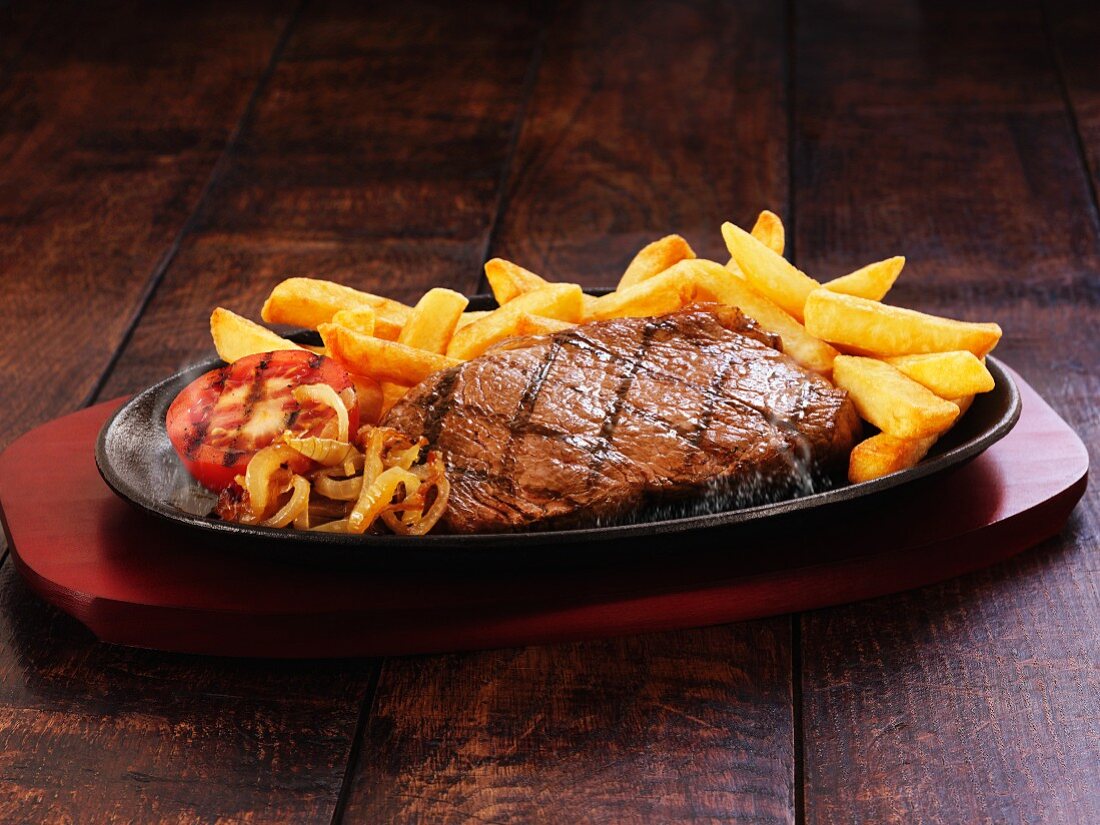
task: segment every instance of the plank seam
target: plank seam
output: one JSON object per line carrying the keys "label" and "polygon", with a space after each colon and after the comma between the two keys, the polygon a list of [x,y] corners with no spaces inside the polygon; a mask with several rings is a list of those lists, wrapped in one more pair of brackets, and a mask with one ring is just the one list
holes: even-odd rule
{"label": "plank seam", "polygon": [[475,293],[489,292],[488,282],[484,272],[484,265],[488,260],[495,243],[500,223],[510,201],[507,189],[510,174],[514,165],[520,139],[543,60],[553,7],[557,4],[552,2],[541,20],[541,29],[533,47],[531,58],[523,83],[520,100],[502,166],[497,189],[497,196],[492,218],[487,231],[481,254],[482,269],[479,273]]}
{"label": "plank seam", "polygon": [[[792,263],[796,262],[797,225],[796,202],[797,180],[797,84],[796,67],[797,47],[796,0],[786,0],[786,66],[785,88],[787,99],[787,162],[786,247],[787,257]],[[793,772],[793,812],[795,824],[802,825],[806,824],[805,783],[805,760],[804,701],[802,665],[802,639],[801,626],[803,613],[791,616],[791,693]]]}
{"label": "plank seam", "polygon": [[805,798],[805,741],[804,726],[802,664],[802,642],[801,623],[803,614],[799,613],[791,617],[791,681],[793,746],[794,764],[794,818],[797,825],[804,825],[806,821]]}
{"label": "plank seam", "polygon": [[270,57],[208,177],[189,215],[155,266],[116,348],[98,379],[80,404],[80,408],[87,407],[99,397],[128,346],[144,314],[182,246],[183,241],[192,233],[213,190],[227,169],[243,134],[250,122],[261,94],[266,88],[308,0],[301,0],[288,19],[274,46]]}
{"label": "plank seam", "polygon": [[365,731],[368,721],[372,717],[377,697],[377,689],[381,681],[382,674],[387,660],[383,658],[374,669],[361,701],[343,778],[337,796],[330,825],[337,825],[343,821],[351,790],[352,781],[359,762],[359,757],[365,737]]}
{"label": "plank seam", "polygon": [[1075,150],[1083,172],[1089,193],[1094,229],[1100,232],[1100,202],[1096,182],[1096,170],[1090,168],[1088,155],[1081,132],[1080,124],[1069,88],[1064,63],[1059,50],[1049,9],[1049,2],[1043,0],[1040,4],[1046,40],[1051,56],[1057,82],[1072,135]]}
{"label": "plank seam", "polygon": [[786,10],[786,69],[785,88],[787,99],[787,163],[787,191],[785,244],[788,259],[795,264],[796,248],[796,217],[795,210],[797,155],[796,142],[796,53],[795,0],[788,0]]}

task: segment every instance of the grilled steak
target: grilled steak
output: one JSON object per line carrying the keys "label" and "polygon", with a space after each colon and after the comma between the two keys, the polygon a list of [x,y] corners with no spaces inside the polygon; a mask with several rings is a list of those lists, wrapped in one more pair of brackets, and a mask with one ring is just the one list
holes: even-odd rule
{"label": "grilled steak", "polygon": [[413,437],[422,435],[444,454],[452,487],[445,524],[451,532],[489,532],[586,526],[624,521],[650,508],[674,503],[679,512],[729,509],[802,493],[843,470],[860,428],[859,416],[845,393],[777,351],[778,340],[734,309],[705,305],[657,318],[630,318],[593,323],[550,335],[516,340],[471,361],[433,375],[409,392],[390,412],[383,423]]}

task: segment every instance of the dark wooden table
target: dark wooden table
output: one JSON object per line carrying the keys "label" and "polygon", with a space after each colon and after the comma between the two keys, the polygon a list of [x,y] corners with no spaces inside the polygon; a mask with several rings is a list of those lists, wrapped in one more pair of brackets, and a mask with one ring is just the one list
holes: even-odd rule
{"label": "dark wooden table", "polygon": [[[1090,3],[810,2],[519,4],[280,2],[101,4],[10,0],[0,12],[0,447],[34,425],[92,402],[133,391],[208,353],[207,314],[218,303],[254,316],[267,289],[286,275],[317,275],[413,301],[430,284],[476,292],[484,259],[503,254],[551,276],[608,285],[642,243],[678,230],[704,255],[722,257],[721,221],[748,223],[766,206],[786,217],[790,255],[822,279],[898,252],[910,260],[895,297],[916,308],[1001,322],[1007,334],[999,350],[1095,448],[1100,436],[1100,59],[1100,17]],[[1100,822],[1100,494],[1088,492],[1061,537],[996,568],[896,597],[728,626],[580,644],[377,661],[279,662],[187,658],[99,645],[82,627],[30,595],[7,561],[0,570],[0,821],[241,822],[521,821]]]}

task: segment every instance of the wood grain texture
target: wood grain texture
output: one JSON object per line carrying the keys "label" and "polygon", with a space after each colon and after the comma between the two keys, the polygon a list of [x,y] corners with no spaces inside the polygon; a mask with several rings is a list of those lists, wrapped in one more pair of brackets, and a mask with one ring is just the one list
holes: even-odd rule
{"label": "wood grain texture", "polygon": [[100,645],[77,623],[33,597],[8,564],[0,573],[0,820],[6,823],[85,822],[330,822],[343,775],[359,710],[370,681],[371,662],[283,662],[205,659]]}
{"label": "wood grain texture", "polygon": [[387,660],[364,741],[346,820],[350,822],[593,822],[638,823],[692,821],[791,822],[789,683],[789,635],[785,620],[689,631],[596,642],[459,655]]}
{"label": "wood grain texture", "polygon": [[750,224],[762,208],[784,211],[787,188],[784,14],[771,3],[742,3],[733,8],[714,3],[666,2],[620,3],[564,3],[557,11],[511,174],[493,251],[553,278],[613,286],[640,247],[670,232],[682,233],[700,255],[728,259],[718,228],[726,218]]}
{"label": "wood grain texture", "polygon": [[446,3],[381,4],[368,12],[357,2],[311,4],[304,16],[301,33],[292,38],[223,177],[217,182],[101,397],[107,398],[142,387],[212,352],[208,331],[210,311],[219,304],[257,320],[263,300],[277,282],[292,275],[325,278],[412,302],[438,283],[469,293],[477,285],[504,167],[540,25],[538,15],[505,3],[488,4],[476,15]]}
{"label": "wood grain texture", "polygon": [[[106,392],[116,393],[152,382],[210,350],[207,318],[217,302],[256,315],[263,295],[278,279],[295,273],[328,277],[408,298],[431,281],[467,288],[475,284],[538,25],[533,18],[499,3],[482,19],[445,4],[415,4],[366,10],[360,4],[317,3],[305,9],[240,133],[240,143],[222,164],[150,305],[117,363]],[[231,821],[329,822],[335,814],[363,703],[376,672],[376,662],[288,665],[174,657],[106,648],[40,605],[7,572],[0,585],[7,644],[0,650],[0,681],[8,687],[0,706],[0,752],[15,755],[4,766],[0,818],[97,820],[194,822]],[[169,75],[187,73],[196,46],[173,44],[159,59]],[[49,648],[56,638],[64,647],[61,656],[36,657],[26,652]],[[234,47],[218,39],[215,53],[234,54]],[[217,61],[206,55],[202,73],[217,71]],[[148,197],[149,182],[134,182],[134,192]],[[94,361],[83,351],[80,363],[94,374]],[[153,40],[143,48],[154,54],[166,44]],[[59,287],[53,270],[42,276]]]}
{"label": "wood grain texture", "polygon": [[1083,148],[1083,158],[1092,180],[1094,207],[1097,207],[1097,192],[1100,188],[1100,71],[1097,67],[1095,47],[1100,38],[1100,18],[1093,3],[1088,0],[1046,0],[1047,20],[1057,65],[1070,109]]}
{"label": "wood grain texture", "polygon": [[[290,16],[287,5],[160,5],[154,15],[124,4],[92,8],[74,4],[58,10],[17,61],[0,96],[5,116],[0,133],[1,168],[0,259],[8,292],[0,307],[4,419],[1,443],[19,429],[79,403],[106,366],[152,272],[187,219]],[[239,822],[262,813],[273,821],[330,821],[335,808],[359,712],[373,673],[372,663],[299,665],[198,660],[100,646],[76,625],[31,596],[7,563],[0,574],[0,815],[4,822],[105,821]],[[31,341],[52,379],[45,384],[20,355]]]}
{"label": "wood grain texture", "polygon": [[[789,619],[780,619],[617,641],[386,662],[346,808],[348,821],[639,822],[688,820],[786,822],[794,819]],[[720,222],[734,210],[750,219],[763,204],[782,209],[786,193],[782,8],[771,6],[661,3],[564,4],[554,15],[508,181],[504,209],[489,254],[509,256],[539,272],[599,284],[616,280],[637,247],[672,230],[685,231],[702,252],[721,253]]]}
{"label": "wood grain texture", "polygon": [[[1091,446],[1100,438],[1095,402],[1100,392],[1100,342],[1081,332],[1100,323],[1100,250],[1091,198],[1038,7],[994,4],[883,4],[873,7],[826,1],[802,4],[797,11],[796,144],[797,245],[800,267],[824,278],[900,251],[910,260],[891,298],[901,304],[958,316],[998,320],[1007,332],[997,353],[1026,377]],[[1100,656],[1100,604],[1095,560],[1100,502],[1094,490],[1082,502],[1063,536],[1020,558],[951,582],[894,597],[807,614],[802,621],[806,821],[811,822],[1083,822],[1100,820],[1100,684],[1094,664]]]}
{"label": "wood grain texture", "polygon": [[[163,4],[155,15],[140,12],[140,4],[121,2],[94,7],[74,2],[52,10],[48,25],[33,26],[0,83],[0,278],[6,287],[0,306],[0,446],[36,423],[79,405],[92,390],[122,338],[155,268],[186,220],[227,141],[287,19],[287,10],[278,4]],[[27,367],[26,347],[34,348],[35,358],[50,365],[50,381]]]}

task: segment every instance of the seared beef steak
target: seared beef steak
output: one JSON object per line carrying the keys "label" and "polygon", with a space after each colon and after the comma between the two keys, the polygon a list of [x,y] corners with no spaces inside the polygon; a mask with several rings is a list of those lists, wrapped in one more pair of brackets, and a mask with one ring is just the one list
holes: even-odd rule
{"label": "seared beef steak", "polygon": [[860,427],[859,416],[845,394],[776,350],[777,340],[734,309],[703,305],[658,318],[629,318],[593,323],[550,335],[514,341],[471,361],[431,376],[411,391],[389,412],[384,424],[413,437],[422,435],[444,454],[452,487],[445,522],[451,532],[488,532],[596,525],[622,521],[647,506],[689,498],[718,510],[772,500],[806,490],[810,480],[843,472]]}

